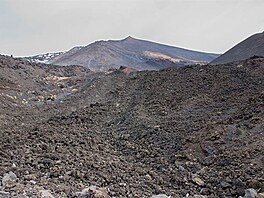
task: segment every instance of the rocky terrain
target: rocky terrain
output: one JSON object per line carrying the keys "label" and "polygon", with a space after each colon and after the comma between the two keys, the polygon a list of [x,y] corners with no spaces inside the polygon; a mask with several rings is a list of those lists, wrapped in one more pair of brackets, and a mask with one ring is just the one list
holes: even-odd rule
{"label": "rocky terrain", "polygon": [[247,59],[253,56],[264,56],[264,32],[260,33],[258,33],[251,36],[239,43],[223,54],[212,61],[211,64],[222,64],[230,62],[239,61]]}
{"label": "rocky terrain", "polygon": [[65,67],[31,63],[1,55],[0,60],[0,163],[0,197],[141,197],[163,198],[170,197],[223,198],[240,197],[252,197],[263,198],[264,184],[264,59],[255,57],[244,61],[221,65],[195,65],[178,68],[169,68],[158,71],[137,71],[124,67],[106,72],[96,73],[79,66]]}
{"label": "rocky terrain", "polygon": [[80,47],[76,47],[62,54],[50,59],[49,63],[59,65],[81,65],[96,71],[106,71],[112,68],[118,68],[121,66],[127,66],[139,70],[157,70],[168,67],[177,67],[186,65],[199,63],[204,64],[209,62],[219,56],[216,54],[199,52],[165,45],[153,42],[137,39],[130,36],[122,40],[97,41],[86,46]]}

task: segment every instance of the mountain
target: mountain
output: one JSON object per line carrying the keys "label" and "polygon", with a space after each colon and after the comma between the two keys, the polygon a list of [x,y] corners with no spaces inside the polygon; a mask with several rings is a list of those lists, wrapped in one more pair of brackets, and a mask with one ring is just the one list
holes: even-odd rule
{"label": "mountain", "polygon": [[111,68],[118,68],[121,66],[127,66],[139,70],[156,70],[167,67],[177,67],[186,65],[199,63],[200,64],[205,64],[215,59],[218,55],[216,54],[206,53],[184,49],[148,41],[136,39],[130,36],[122,40],[97,41],[84,47],[76,47],[67,52],[53,58],[48,62],[52,64],[63,65],[79,65],[87,67],[93,70],[107,70]]}
{"label": "mountain", "polygon": [[24,59],[30,62],[37,63],[47,63],[53,58],[62,54],[64,53],[62,52],[57,52],[55,53],[48,53],[36,55],[32,56],[24,57]]}
{"label": "mountain", "polygon": [[226,52],[222,55],[217,58],[210,63],[212,64],[221,64],[235,61],[244,60],[249,58],[253,56],[264,56],[264,32],[260,33],[258,33],[251,36],[241,42]]}

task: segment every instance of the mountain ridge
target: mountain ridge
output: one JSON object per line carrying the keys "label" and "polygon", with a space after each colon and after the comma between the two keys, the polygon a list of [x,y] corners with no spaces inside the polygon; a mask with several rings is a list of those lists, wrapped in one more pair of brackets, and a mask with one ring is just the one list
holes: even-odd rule
{"label": "mountain ridge", "polygon": [[[87,67],[90,69],[99,70],[107,70],[111,68],[118,68],[121,66],[128,66],[138,70],[146,70],[144,69],[156,70],[168,67],[177,67],[186,65],[199,63],[200,64],[206,64],[218,56],[218,54],[208,53],[195,51],[176,47],[145,40],[137,39],[129,36],[121,40],[104,40],[96,41],[86,46],[80,47],[77,49],[73,48],[62,54],[51,59],[48,63],[65,66],[66,65],[79,65]],[[162,56],[157,56],[156,52]],[[146,52],[150,52],[147,56]]]}

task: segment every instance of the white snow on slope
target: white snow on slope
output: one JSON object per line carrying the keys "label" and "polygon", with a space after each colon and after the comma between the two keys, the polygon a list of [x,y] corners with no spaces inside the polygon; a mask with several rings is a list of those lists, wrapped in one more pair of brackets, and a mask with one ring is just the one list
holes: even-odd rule
{"label": "white snow on slope", "polygon": [[62,54],[63,53],[65,52],[58,52],[54,53],[49,53],[37,55],[26,57],[23,58],[30,62],[39,63],[47,63],[52,59],[55,57],[56,57]]}

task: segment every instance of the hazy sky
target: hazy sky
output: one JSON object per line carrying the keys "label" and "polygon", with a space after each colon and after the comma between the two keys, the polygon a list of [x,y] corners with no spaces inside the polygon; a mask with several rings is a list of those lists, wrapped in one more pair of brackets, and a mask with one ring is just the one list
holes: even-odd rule
{"label": "hazy sky", "polygon": [[48,52],[64,51],[78,45],[86,45],[96,40],[121,39],[130,35],[134,37],[186,48],[203,51],[222,53],[245,38],[255,33],[264,31],[264,0],[0,0],[0,54],[12,54],[16,56],[30,55]]}

